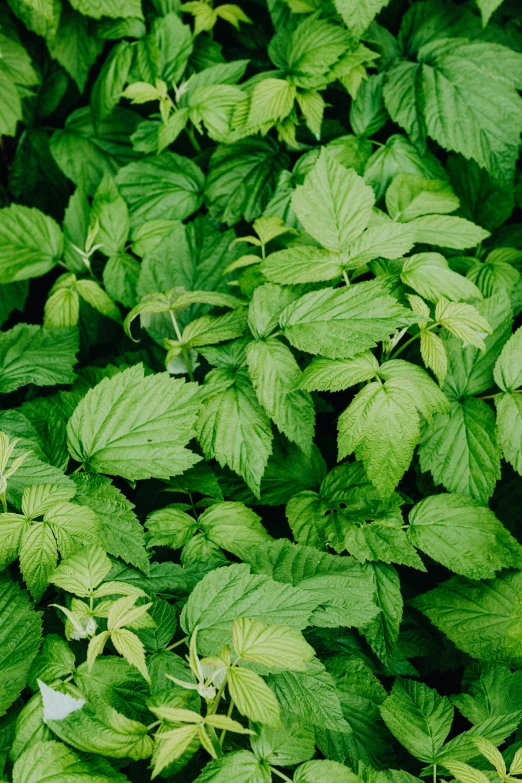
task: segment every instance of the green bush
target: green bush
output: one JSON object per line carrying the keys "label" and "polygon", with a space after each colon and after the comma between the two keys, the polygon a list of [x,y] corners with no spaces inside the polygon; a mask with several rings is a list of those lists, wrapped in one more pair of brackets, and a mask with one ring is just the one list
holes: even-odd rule
{"label": "green bush", "polygon": [[0,9],[0,507],[0,779],[16,783],[143,783],[156,778],[178,783],[414,783],[422,778],[470,783],[509,783],[522,773],[522,386],[522,204],[517,163],[522,125],[522,8],[518,0],[248,0],[239,5],[200,0],[9,0]]}

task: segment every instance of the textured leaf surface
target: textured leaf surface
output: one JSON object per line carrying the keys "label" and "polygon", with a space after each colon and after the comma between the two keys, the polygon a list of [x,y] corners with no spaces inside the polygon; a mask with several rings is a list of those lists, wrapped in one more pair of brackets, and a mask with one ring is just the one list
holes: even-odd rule
{"label": "textured leaf surface", "polygon": [[198,457],[184,447],[192,435],[197,409],[194,399],[195,387],[180,380],[172,380],[165,374],[144,377],[143,367],[138,365],[103,381],[86,395],[75,411],[68,425],[69,448],[74,459],[100,471],[129,478],[168,477],[182,472],[198,461]]}

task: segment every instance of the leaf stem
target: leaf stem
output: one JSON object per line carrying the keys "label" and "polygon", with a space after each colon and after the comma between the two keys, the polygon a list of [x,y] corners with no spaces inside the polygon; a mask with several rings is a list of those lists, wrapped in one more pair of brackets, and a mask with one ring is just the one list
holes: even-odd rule
{"label": "leaf stem", "polygon": [[346,285],[346,286],[350,286],[350,281],[347,273],[345,269],[343,269],[342,272],[344,281]]}
{"label": "leaf stem", "polygon": [[[419,339],[422,333],[421,329],[418,334],[414,335],[396,350],[389,358],[390,360],[395,358],[402,353],[402,351],[417,339]],[[428,327],[425,327],[423,331],[431,331],[438,326],[437,322]]]}
{"label": "leaf stem", "polygon": [[272,773],[276,775],[288,783],[293,783],[293,781],[286,775],[274,767],[270,765],[269,768],[271,772]]}
{"label": "leaf stem", "polygon": [[[230,718],[232,714],[234,706],[234,702],[232,698],[231,697],[229,708],[227,712],[227,717]],[[227,730],[228,729],[224,728],[221,733],[220,737],[219,738],[220,745],[223,746],[224,739],[226,734]]]}
{"label": "leaf stem", "polygon": [[433,766],[433,783],[437,783],[437,765],[436,762]]}
{"label": "leaf stem", "polygon": [[207,715],[211,715],[216,713],[225,689],[227,681],[227,677],[225,677],[213,701],[208,710]]}
{"label": "leaf stem", "polygon": [[198,141],[195,135],[194,130],[192,126],[187,125],[185,129],[188,137],[194,149],[199,154],[202,150],[201,146]]}
{"label": "leaf stem", "polygon": [[166,648],[166,650],[170,651],[187,642],[188,641],[188,637],[184,637],[184,638],[174,643]]}
{"label": "leaf stem", "polygon": [[[194,380],[194,375],[189,353],[185,347],[182,347],[182,353],[189,378],[192,383]],[[183,342],[182,335],[173,310],[169,310],[171,320],[178,340],[181,344]]]}
{"label": "leaf stem", "polygon": [[[478,397],[476,398],[478,399],[493,399],[500,395],[503,392],[498,392],[494,394],[483,395]],[[511,394],[522,394],[522,389],[518,389],[516,390],[508,392]]]}
{"label": "leaf stem", "polygon": [[419,333],[413,336],[408,340],[401,346],[392,354],[390,355],[389,360],[395,359],[396,357],[402,353],[402,351],[417,339],[420,338],[420,331]]}

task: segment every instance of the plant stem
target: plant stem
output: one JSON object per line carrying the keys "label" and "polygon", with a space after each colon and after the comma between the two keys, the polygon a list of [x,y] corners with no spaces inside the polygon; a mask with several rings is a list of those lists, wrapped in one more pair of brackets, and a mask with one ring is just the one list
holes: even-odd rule
{"label": "plant stem", "polygon": [[6,501],[5,492],[0,495],[1,504],[2,502],[3,512],[6,513],[7,511],[7,505]]}
{"label": "plant stem", "polygon": [[[234,702],[232,698],[231,697],[229,708],[227,712],[227,717],[230,718],[232,714],[234,706]],[[219,738],[220,746],[221,744],[222,747],[227,730],[228,729],[223,729]]]}
{"label": "plant stem", "polygon": [[[477,399],[492,399],[497,398],[495,397],[502,393],[500,392],[494,394],[484,395],[477,397]],[[511,391],[508,393],[513,394],[520,394],[522,393],[522,389],[518,389],[518,390]]]}
{"label": "plant stem", "polygon": [[[190,381],[194,382],[194,376],[191,362],[189,353],[185,347],[182,348],[182,353],[185,363],[187,371]],[[178,340],[181,344],[183,342],[181,332],[174,313],[173,310],[169,310],[170,314],[172,323]]]}
{"label": "plant stem", "polygon": [[160,725],[161,721],[159,720],[156,721],[147,726],[147,731],[149,731],[159,725]]}
{"label": "plant stem", "polygon": [[343,269],[342,274],[343,274],[343,278],[346,285],[346,286],[350,286],[350,282],[349,278],[345,269]]}
{"label": "plant stem", "polygon": [[188,641],[188,637],[184,637],[184,638],[174,643],[165,649],[169,651],[172,650]]}
{"label": "plant stem", "polygon": [[198,141],[195,135],[193,127],[187,125],[185,129],[186,129],[187,135],[194,149],[199,154],[202,150],[201,146]]}
{"label": "plant stem", "polygon": [[293,783],[293,781],[287,776],[286,775],[270,765],[269,768],[271,772],[272,773],[276,775],[288,783]]}
{"label": "plant stem", "polygon": [[84,466],[85,465],[81,464],[69,475],[74,475],[80,472],[84,469]]}
{"label": "plant stem", "polygon": [[225,677],[218,691],[214,700],[210,706],[207,713],[209,715],[215,714],[219,705],[225,689],[227,681],[227,677]]}
{"label": "plant stem", "polygon": [[435,763],[433,766],[433,783],[437,783],[437,766]]}
{"label": "plant stem", "polygon": [[420,338],[420,331],[419,333],[413,336],[408,340],[393,353],[389,358],[389,360],[395,359],[396,357],[402,353],[402,351],[417,339]]}

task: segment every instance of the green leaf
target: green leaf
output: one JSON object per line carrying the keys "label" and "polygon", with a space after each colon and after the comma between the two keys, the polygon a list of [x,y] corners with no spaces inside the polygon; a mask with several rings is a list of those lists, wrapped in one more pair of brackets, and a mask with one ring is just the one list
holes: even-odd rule
{"label": "green leaf", "polygon": [[205,189],[205,196],[211,216],[231,226],[243,217],[250,222],[261,215],[275,188],[279,172],[287,166],[289,160],[287,155],[279,151],[278,145],[271,139],[260,139],[253,138],[241,140],[234,144],[218,146],[212,154]]}
{"label": "green leaf", "polygon": [[306,670],[306,664],[314,657],[315,651],[305,640],[302,634],[294,628],[278,625],[267,625],[263,623],[254,622],[244,617],[235,619],[232,629],[232,644],[237,654],[244,660],[261,664],[270,669],[280,669],[298,671]]}
{"label": "green leaf", "polygon": [[342,764],[335,761],[327,760],[314,760],[306,763],[298,767],[295,772],[293,779],[294,783],[356,783],[357,778],[351,770]]}
{"label": "green leaf", "polygon": [[96,243],[101,245],[101,251],[110,258],[124,250],[130,229],[130,224],[127,206],[119,192],[111,175],[105,174],[95,193],[91,210],[90,220],[92,225],[98,228],[95,239]]}
{"label": "green leaf", "polygon": [[470,280],[451,270],[444,256],[438,253],[420,253],[409,257],[405,261],[402,268],[401,277],[402,282],[413,289],[424,298],[435,303],[442,297],[454,301],[473,299],[482,299],[481,292]]}
{"label": "green leaf", "polygon": [[108,118],[120,100],[121,94],[128,79],[133,57],[133,49],[131,43],[121,40],[110,52],[102,67],[92,88],[91,97],[91,107],[95,126],[104,120]]}
{"label": "green leaf", "polygon": [[495,572],[506,567],[521,568],[522,548],[498,520],[493,512],[470,498],[461,495],[441,494],[426,498],[414,506],[409,517],[408,536],[411,542],[435,560],[441,563],[453,572],[472,579],[485,579],[494,577]]}
{"label": "green leaf", "polygon": [[495,397],[495,402],[497,414],[498,440],[504,457],[513,467],[518,473],[522,475],[522,451],[521,447],[522,429],[522,395],[518,394],[504,393]]}
{"label": "green leaf", "polygon": [[43,780],[53,783],[67,783],[75,778],[86,783],[125,783],[126,777],[116,771],[110,763],[102,759],[87,760],[72,749],[61,743],[53,741],[36,743],[27,749],[16,762],[13,772],[13,783],[39,783]]}
{"label": "green leaf", "polygon": [[372,186],[376,195],[376,199],[380,199],[384,194],[393,177],[400,173],[410,173],[416,175],[420,175],[429,179],[446,179],[447,175],[441,165],[435,157],[428,154],[421,156],[414,146],[403,136],[397,134],[391,136],[382,148],[378,148],[376,152],[369,159],[365,168],[365,181]]}
{"label": "green leaf", "polygon": [[413,174],[398,174],[393,180],[386,193],[386,208],[393,219],[405,222],[429,214],[442,214],[454,212],[459,206],[459,200],[448,183],[442,180],[427,179]]}
{"label": "green leaf", "polygon": [[381,714],[387,726],[394,735],[409,752],[425,763],[434,762],[450,730],[453,719],[453,707],[447,698],[439,696],[436,691],[422,683],[406,680],[396,680],[390,695],[381,707]]}
{"label": "green leaf", "polygon": [[82,185],[89,195],[93,196],[105,173],[115,175],[120,167],[135,157],[130,144],[129,134],[137,124],[138,115],[126,109],[116,108],[107,119],[99,123],[96,129],[93,124],[90,107],[82,107],[68,116],[64,129],[55,131],[50,141],[51,152],[59,167],[67,177],[77,185]]}
{"label": "green leaf", "polygon": [[10,580],[7,575],[2,575],[0,582],[0,714],[4,714],[20,694],[27,682],[30,667],[38,651],[41,638],[41,615],[34,610],[25,591],[21,591],[16,583]]}
{"label": "green leaf", "polygon": [[51,329],[25,324],[19,324],[12,329],[0,335],[0,392],[8,393],[30,383],[40,386],[72,383],[76,377],[72,367],[76,364],[76,354],[78,350],[78,331],[74,329]]}
{"label": "green leaf", "polygon": [[194,783],[271,783],[271,774],[264,764],[255,757],[251,752],[244,750],[239,750],[227,754],[206,765],[203,771]]}
{"label": "green leaf", "polygon": [[304,491],[292,497],[287,506],[287,518],[298,543],[311,545],[321,548],[327,543],[339,553],[346,549],[362,562],[366,560],[378,560],[405,564],[424,570],[422,562],[408,541],[402,527],[403,521],[399,508],[402,502],[401,497],[394,493],[387,500],[382,500],[378,492],[369,480],[362,465],[358,463],[345,463],[333,469],[322,482],[318,493],[310,491]]}
{"label": "green leaf", "polygon": [[260,484],[269,456],[272,451],[272,434],[269,420],[264,410],[259,404],[246,370],[241,368],[235,372],[226,368],[219,368],[209,373],[202,390],[202,407],[196,425],[198,439],[207,458],[215,458],[222,466],[226,465],[243,477],[254,494],[259,495]]}
{"label": "green leaf", "polygon": [[58,556],[57,543],[51,527],[44,522],[36,522],[26,529],[22,535],[20,543],[20,567],[25,581],[35,601],[39,601],[45,591],[57,564]]}
{"label": "green leaf", "polygon": [[152,751],[152,739],[148,736],[146,726],[136,721],[129,719],[102,701],[98,701],[95,708],[87,703],[81,709],[77,709],[62,720],[47,719],[46,723],[57,736],[80,751],[117,758],[127,758],[133,760],[148,758]]}
{"label": "green leaf", "polygon": [[246,617],[256,621],[289,625],[293,628],[302,629],[308,624],[309,617],[319,603],[313,595],[289,585],[283,585],[266,576],[250,575],[248,566],[244,564],[234,564],[228,567],[219,568],[211,572],[201,580],[191,594],[183,610],[180,621],[185,632],[192,634],[197,627],[198,649],[207,654],[212,654],[232,639],[232,624],[237,617]]}
{"label": "green leaf", "polygon": [[272,253],[268,257],[262,264],[261,269],[267,279],[274,282],[289,285],[300,283],[318,282],[337,279],[341,277],[343,269],[340,256],[331,251],[308,245],[298,245]]}
{"label": "green leaf", "polygon": [[106,702],[129,718],[147,720],[148,712],[144,707],[144,702],[150,691],[149,687],[138,671],[123,659],[115,655],[104,656],[97,659],[90,670],[86,662],[80,665],[76,671],[74,677],[75,682],[90,702],[99,700]]}
{"label": "green leaf", "polygon": [[198,524],[196,520],[177,507],[173,506],[158,510],[149,515],[147,519],[147,527],[150,537],[148,541],[148,546],[168,546],[174,549],[180,548],[189,542],[198,528]]}
{"label": "green leaf", "polygon": [[491,662],[497,660],[501,661],[508,658],[505,648],[506,632],[516,597],[522,588],[522,574],[518,572],[507,572],[494,579],[477,583],[460,577],[455,577],[436,588],[414,599],[413,604],[425,614],[457,647],[475,658]]}
{"label": "green leaf", "polygon": [[339,432],[338,441],[339,460],[354,452],[357,458],[363,462],[368,476],[383,497],[389,496],[410,464],[414,449],[420,437],[419,413],[430,418],[433,412],[448,410],[448,400],[424,371],[414,365],[398,360],[394,360],[381,365],[380,374],[386,383],[371,382],[356,397],[339,419]]}
{"label": "green leaf", "polygon": [[409,317],[406,310],[391,296],[379,281],[375,280],[341,288],[310,292],[288,305],[281,314],[280,323],[286,337],[298,349],[332,359],[351,358],[389,337],[396,328],[407,325]]}
{"label": "green leaf", "polygon": [[63,236],[55,220],[36,209],[15,204],[0,210],[0,283],[8,283],[44,275],[58,263],[63,253]]}
{"label": "green leaf", "polygon": [[112,300],[104,290],[95,281],[89,280],[79,280],[76,284],[76,289],[82,298],[92,307],[100,313],[117,322],[121,322],[121,315],[118,309]]}
{"label": "green leaf", "polygon": [[488,23],[492,15],[503,2],[503,0],[477,0],[477,4],[481,13],[483,25],[486,26]]}
{"label": "green leaf", "polygon": [[101,382],[86,394],[78,406],[68,424],[68,436],[69,450],[75,459],[99,471],[134,479],[154,476],[166,478],[180,473],[192,466],[199,458],[184,447],[193,434],[193,427],[197,409],[194,402],[195,385],[169,378],[167,373],[144,377],[143,365],[137,365]]}
{"label": "green leaf", "polygon": [[278,582],[292,585],[307,593],[310,597],[316,599],[316,608],[311,616],[311,622],[319,627],[354,626],[359,627],[367,625],[376,615],[378,610],[372,599],[372,586],[360,565],[353,560],[319,552],[315,548],[296,545],[282,539],[265,544],[250,553],[248,559],[254,572],[270,576]]}
{"label": "green leaf", "polygon": [[294,672],[288,671],[271,674],[268,678],[268,683],[276,695],[282,709],[283,713],[295,713],[302,721],[320,727],[340,731],[347,730],[347,725],[344,720],[338,695],[333,678],[329,675],[320,661],[315,660],[309,664],[304,672]]}
{"label": "green leaf", "polygon": [[278,726],[280,722],[280,710],[279,705],[272,691],[261,677],[253,671],[241,668],[233,668],[228,671],[227,681],[230,694],[239,712],[253,721],[272,726]]}
{"label": "green leaf", "polygon": [[462,218],[450,215],[425,215],[412,220],[407,224],[414,230],[415,241],[455,249],[473,248],[489,236],[489,232]]}
{"label": "green leaf", "polygon": [[142,18],[141,5],[141,0],[73,0],[72,6],[81,13],[94,18],[98,19],[103,16],[115,18],[126,17],[133,17]]}
{"label": "green leaf", "polygon": [[296,94],[296,87],[285,79],[281,79],[268,77],[257,83],[252,92],[247,122],[252,128],[266,123],[270,125],[284,119],[289,114],[293,107]]}
{"label": "green leaf", "polygon": [[337,254],[345,252],[350,244],[357,238],[368,225],[374,201],[373,192],[353,170],[348,170],[334,159],[327,151],[323,150],[314,167],[308,175],[303,185],[297,188],[292,199],[292,207],[305,230],[324,247]]}
{"label": "green leaf", "polygon": [[314,432],[315,414],[312,400],[307,392],[296,389],[301,378],[301,371],[290,350],[280,340],[270,337],[265,340],[254,340],[247,345],[247,363],[251,379],[259,401],[282,433],[286,435],[290,441],[295,442],[305,453],[310,454]]}
{"label": "green leaf", "polygon": [[512,323],[512,311],[509,300],[505,295],[496,295],[476,304],[476,308],[489,324],[492,329],[492,333],[483,338],[485,352],[479,347],[471,345],[464,345],[459,338],[445,333],[443,346],[448,357],[449,368],[444,389],[449,397],[458,398],[479,394],[490,388],[493,384],[495,363],[507,338],[511,335]]}
{"label": "green leaf", "polygon": [[298,386],[308,391],[341,391],[362,382],[370,380],[375,376],[379,368],[378,361],[369,350],[355,356],[351,359],[339,359],[335,360],[319,358],[314,359],[304,370]]}
{"label": "green leaf", "polygon": [[201,204],[203,197],[202,191],[204,180],[202,172],[192,160],[170,152],[165,152],[155,157],[144,159],[124,167],[116,176],[116,183],[121,194],[129,207],[132,226],[136,227],[147,221],[165,218],[183,220],[196,211]]}
{"label": "green leaf", "polygon": [[[401,62],[389,70],[384,91],[385,102],[393,120],[405,127],[414,140],[420,137],[424,126],[431,137],[444,148],[458,152],[468,159],[472,158],[493,175],[502,179],[511,175],[516,159],[516,141],[522,125],[522,104],[515,90],[520,70],[519,54],[499,44],[448,37],[432,40],[421,47],[418,53],[419,64]],[[502,111],[508,111],[509,121],[499,126],[497,118]],[[459,117],[462,122],[454,123],[454,117]]]}
{"label": "green leaf", "polygon": [[522,346],[522,328],[519,328],[510,338],[504,346],[495,365],[494,372],[494,377],[495,381],[501,390],[505,392],[512,392],[522,386],[522,360],[521,356]]}
{"label": "green leaf", "polygon": [[101,535],[106,550],[112,555],[121,559],[146,573],[150,570],[147,552],[146,553],[143,529],[133,510],[134,506],[107,477],[91,474],[82,473],[74,475],[74,481],[77,489],[75,498],[77,502],[84,506],[88,506],[97,516],[100,521]]}
{"label": "green leaf", "polygon": [[51,683],[57,679],[61,679],[73,673],[75,668],[75,657],[68,644],[65,640],[54,634],[50,634],[45,637],[41,650],[33,661],[29,674],[29,683],[32,689],[38,691],[37,679],[41,680],[46,683]]}
{"label": "green leaf", "polygon": [[53,0],[10,0],[9,4],[12,10],[25,25],[36,34],[46,37],[51,37],[55,34],[58,23],[60,9]]}
{"label": "green leaf", "polygon": [[121,302],[125,307],[132,308],[136,303],[136,290],[140,272],[140,266],[136,259],[127,253],[118,253],[110,258],[104,268],[103,273],[103,283],[106,290],[110,297],[115,301]]}
{"label": "green leaf", "polygon": [[465,397],[462,402],[451,400],[449,413],[436,414],[431,425],[426,424],[423,429],[419,451],[420,465],[423,472],[430,471],[436,484],[441,484],[449,491],[469,496],[485,504],[493,492],[497,481],[500,477],[500,456],[496,433],[495,416],[493,412],[483,400]]}
{"label": "green leaf", "polygon": [[377,257],[392,259],[400,257],[412,249],[415,239],[415,234],[411,226],[386,221],[381,225],[370,226],[356,239],[349,249],[346,267],[353,269],[363,267]]}
{"label": "green leaf", "polygon": [[389,0],[369,0],[364,3],[357,2],[357,0],[335,0],[335,5],[338,11],[351,33],[353,33],[354,37],[359,38],[365,31],[378,13],[388,4]]}
{"label": "green leaf", "polygon": [[54,571],[50,581],[59,587],[80,597],[86,597],[105,579],[112,567],[110,560],[102,549],[98,547],[90,547],[78,551],[62,562]]}
{"label": "green leaf", "polygon": [[212,505],[199,517],[195,527],[202,528],[208,539],[220,547],[243,559],[251,547],[257,546],[270,538],[261,522],[261,518],[251,509],[241,503],[229,501]]}
{"label": "green leaf", "polygon": [[489,718],[449,741],[439,752],[437,762],[445,765],[446,760],[458,760],[465,761],[477,757],[477,738],[482,738],[496,746],[502,744],[518,725],[522,716],[520,710],[500,717]]}
{"label": "green leaf", "polygon": [[381,611],[364,630],[365,637],[374,653],[380,658],[386,666],[390,666],[394,649],[398,639],[403,613],[403,602],[399,577],[395,568],[384,563],[368,563],[365,567],[373,583],[375,592],[374,600]]}
{"label": "green leaf", "polygon": [[282,716],[282,725],[276,729],[265,725],[260,727],[258,733],[251,738],[251,746],[257,758],[270,764],[286,766],[301,763],[310,759],[315,753],[315,736],[312,728],[304,725],[292,715]]}

